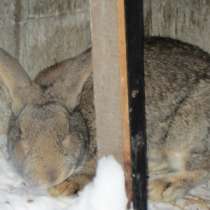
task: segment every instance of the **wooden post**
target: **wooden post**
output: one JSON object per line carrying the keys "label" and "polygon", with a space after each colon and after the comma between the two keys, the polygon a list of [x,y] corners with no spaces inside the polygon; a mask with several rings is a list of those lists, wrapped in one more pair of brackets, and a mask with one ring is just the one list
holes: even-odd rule
{"label": "wooden post", "polygon": [[[134,210],[143,210],[147,209],[146,184],[147,169],[146,160],[145,117],[144,88],[143,51],[143,4],[142,0],[119,0],[115,1],[103,0],[91,0],[91,7],[92,29],[93,57],[94,83],[96,118],[96,127],[98,150],[98,157],[111,154],[124,166],[126,178],[126,190],[130,202],[133,197]],[[131,139],[133,147],[131,155]],[[132,173],[131,170],[131,157],[132,155]]]}
{"label": "wooden post", "polygon": [[132,189],[131,171],[130,136],[129,122],[128,103],[127,71],[126,54],[125,20],[124,0],[111,1],[107,0],[91,0],[92,36],[93,50],[92,50],[94,77],[94,88],[96,117],[96,127],[98,150],[98,156],[100,157],[106,155],[114,155],[117,160],[124,166],[126,177],[126,185],[128,198],[131,199]]}
{"label": "wooden post", "polygon": [[119,52],[120,72],[120,76],[121,80],[120,84],[121,90],[121,103],[122,121],[123,143],[123,160],[125,172],[126,181],[126,185],[128,200],[128,205],[132,200],[133,195],[132,184],[132,180],[131,159],[131,140],[130,133],[129,114],[128,93],[128,78],[127,71],[128,73],[127,64],[126,36],[125,19],[125,7],[124,0],[118,0],[118,22],[119,32],[118,31],[119,38]]}

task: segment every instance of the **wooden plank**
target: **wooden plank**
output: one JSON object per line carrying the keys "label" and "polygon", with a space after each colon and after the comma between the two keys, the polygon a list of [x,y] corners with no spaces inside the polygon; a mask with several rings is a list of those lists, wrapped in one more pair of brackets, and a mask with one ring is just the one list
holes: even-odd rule
{"label": "wooden plank", "polygon": [[128,100],[127,77],[126,48],[125,27],[124,0],[110,1],[105,0],[101,1],[93,0],[91,2],[92,40],[93,46],[92,51],[94,75],[94,91],[95,99],[96,121],[96,127],[98,150],[98,157],[111,154],[124,166],[126,177],[126,185],[129,201],[131,198],[132,187],[131,176],[131,167],[130,142]]}
{"label": "wooden plank", "polygon": [[118,0],[118,16],[119,38],[119,57],[120,67],[121,89],[121,106],[122,118],[123,140],[123,151],[124,165],[125,173],[126,187],[128,199],[128,200],[129,205],[132,200],[132,182],[131,161],[131,153],[130,134],[129,117],[128,96],[128,86],[127,67],[127,63],[126,42],[125,21],[125,9],[124,0]]}
{"label": "wooden plank", "polygon": [[118,28],[117,1],[105,1],[91,0],[91,13],[92,35],[92,53],[94,84],[94,88],[96,119],[96,129],[98,152],[98,157],[105,156],[111,154],[120,162],[123,163],[123,157],[122,124],[121,126],[122,118],[120,107],[121,102],[120,97],[121,97],[120,90],[119,53]]}

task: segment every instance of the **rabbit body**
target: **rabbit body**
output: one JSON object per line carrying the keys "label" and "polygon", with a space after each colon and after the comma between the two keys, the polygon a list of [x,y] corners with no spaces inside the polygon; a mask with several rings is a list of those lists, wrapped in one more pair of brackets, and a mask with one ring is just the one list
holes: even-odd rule
{"label": "rabbit body", "polygon": [[210,59],[209,55],[195,47],[174,40],[159,38],[150,38],[145,41],[144,59],[145,67],[146,118],[148,150],[149,186],[148,185],[149,198],[153,200],[170,201],[183,197],[192,187],[210,178],[210,164],[209,160],[210,156]]}
{"label": "rabbit body", "polygon": [[[146,120],[148,151],[149,183],[148,188],[149,199],[153,200],[170,201],[183,197],[192,187],[208,179],[210,174],[210,164],[208,160],[210,156],[210,64],[210,58],[208,54],[193,46],[169,39],[159,38],[149,38],[145,40],[144,53],[145,79],[146,111]],[[90,75],[84,88],[81,95],[81,99],[79,107],[86,119],[90,133],[91,154],[95,154],[95,150],[96,146],[95,141],[95,118],[93,104],[93,86]],[[48,77],[43,74],[36,77],[40,84],[46,85],[49,80],[49,72]],[[50,91],[53,91],[53,86],[48,85]]]}
{"label": "rabbit body", "polygon": [[[146,113],[149,177],[149,200],[171,201],[184,196],[192,187],[210,178],[210,135],[210,58],[208,54],[193,46],[169,39],[153,38],[145,39],[144,55],[145,77]],[[91,180],[95,173],[96,162],[95,115],[93,101],[93,88],[90,50],[75,58],[62,62],[46,69],[39,74],[33,83],[39,90],[40,94],[37,101],[24,102],[24,106],[11,116],[8,134],[8,150],[11,158],[18,171],[28,180],[32,183],[47,186],[52,195],[65,195],[74,193]]]}

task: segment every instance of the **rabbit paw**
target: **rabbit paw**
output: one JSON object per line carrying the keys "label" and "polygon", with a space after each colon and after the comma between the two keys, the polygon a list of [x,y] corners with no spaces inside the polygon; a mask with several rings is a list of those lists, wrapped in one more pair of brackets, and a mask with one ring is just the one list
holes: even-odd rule
{"label": "rabbit paw", "polygon": [[48,189],[48,193],[52,196],[54,197],[63,196],[68,196],[76,194],[80,189],[80,185],[76,182],[70,181],[65,180],[67,181],[62,182],[62,183],[52,187]]}
{"label": "rabbit paw", "polygon": [[149,193],[149,199],[155,201],[171,202],[175,201],[180,198],[181,198],[185,195],[188,190],[188,188],[184,182],[179,180],[175,180],[171,181],[162,179],[158,179],[151,181],[149,184],[148,195]]}

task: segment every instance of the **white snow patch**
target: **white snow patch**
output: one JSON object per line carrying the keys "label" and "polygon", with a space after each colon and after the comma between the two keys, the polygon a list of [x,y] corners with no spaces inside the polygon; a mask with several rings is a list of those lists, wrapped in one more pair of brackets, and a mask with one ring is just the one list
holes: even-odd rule
{"label": "white snow patch", "polygon": [[126,210],[127,201],[124,184],[124,174],[122,169],[119,163],[111,156],[102,158],[98,163],[97,172],[95,179],[80,192],[78,196],[73,197],[53,198],[48,196],[46,192],[29,189],[21,178],[14,172],[12,168],[8,163],[7,159],[6,146],[6,136],[0,136],[0,210]]}

